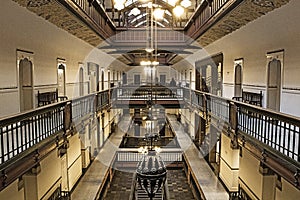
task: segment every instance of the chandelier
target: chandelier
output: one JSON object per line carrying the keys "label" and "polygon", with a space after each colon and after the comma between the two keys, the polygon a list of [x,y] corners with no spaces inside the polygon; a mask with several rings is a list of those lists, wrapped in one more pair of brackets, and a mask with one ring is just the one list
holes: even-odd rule
{"label": "chandelier", "polygon": [[[164,15],[165,12],[166,11],[156,4],[155,4],[155,0],[113,0],[114,6],[115,9],[119,10],[123,10],[125,7],[126,6],[137,1],[147,4],[148,7],[152,6],[154,3],[155,5],[154,15],[156,16],[156,19],[162,19]],[[163,0],[171,6],[173,7],[173,13],[176,17],[180,17],[184,14],[185,10],[186,9],[191,6],[192,6],[192,4],[191,0]],[[136,7],[130,11],[130,14],[132,14],[136,16],[140,14],[141,13],[139,9]]]}
{"label": "chandelier", "polygon": [[141,147],[138,151],[143,153],[143,157],[138,163],[136,172],[137,174],[137,180],[141,188],[145,190],[150,199],[151,200],[153,199],[155,195],[161,188],[165,183],[167,174],[167,170],[165,165],[162,159],[158,154],[160,151],[160,149],[156,147],[154,149],[154,142],[158,140],[159,137],[158,132],[156,129],[155,119],[152,114],[151,108],[147,115],[146,122],[146,130],[145,139],[149,145],[148,147]]}

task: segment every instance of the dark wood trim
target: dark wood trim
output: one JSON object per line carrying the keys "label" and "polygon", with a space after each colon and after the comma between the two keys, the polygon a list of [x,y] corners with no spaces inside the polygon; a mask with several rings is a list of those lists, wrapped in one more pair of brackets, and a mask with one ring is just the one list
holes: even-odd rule
{"label": "dark wood trim", "polygon": [[45,139],[36,145],[35,145],[29,149],[19,154],[19,155],[0,165],[1,171],[0,182],[3,184],[0,184],[0,191],[2,191],[6,186],[10,184],[17,179],[30,170],[34,167],[38,165],[40,161],[46,157],[49,153],[58,148],[59,148],[59,146],[63,144],[64,139],[63,134],[65,133],[61,132],[58,132],[58,133],[51,136]]}
{"label": "dark wood trim", "polygon": [[21,52],[30,54],[34,55],[34,52],[26,50],[24,50],[17,48],[16,50],[17,52]]}
{"label": "dark wood trim", "polygon": [[[108,24],[111,30],[109,31],[102,27],[93,20],[90,16],[86,14],[84,10],[78,6],[74,2],[65,0],[55,0],[59,3],[66,8],[74,15],[84,23],[96,33],[100,38],[104,40],[111,37],[111,36],[115,34],[115,28],[111,22],[108,18],[109,18],[103,10],[99,5],[98,3],[93,3],[93,4],[102,17],[105,18],[106,24]],[[107,33],[109,32],[112,32],[112,34]]]}
{"label": "dark wood trim", "polygon": [[223,17],[229,13],[240,4],[244,0],[230,0],[224,4],[222,8],[223,9],[220,9],[213,15],[201,26],[196,30],[193,24],[196,18],[200,17],[200,13],[203,11],[206,6],[210,6],[207,4],[201,4],[197,9],[195,12],[194,16],[191,17],[191,21],[187,24],[185,28],[185,32],[187,33],[191,32],[188,30],[193,29],[195,29],[195,30],[190,33],[191,34],[186,34],[190,37],[196,40],[210,28],[223,18]]}
{"label": "dark wood trim", "polygon": [[286,90],[299,91],[300,91],[300,88],[296,88],[288,87],[283,87],[282,89]]}
{"label": "dark wood trim", "polygon": [[249,87],[253,87],[262,88],[266,88],[266,86],[262,85],[246,84],[242,84],[242,88],[244,86]]}
{"label": "dark wood trim", "polygon": [[241,132],[243,131],[238,131],[238,141],[240,146],[241,146],[248,151],[262,163],[271,169],[276,173],[282,177],[297,188],[300,189],[300,185],[295,185],[295,181],[296,182],[300,183],[300,177],[295,177],[295,174],[299,171],[300,167],[300,163],[284,155],[277,156],[278,152],[274,149],[255,139],[245,133]]}
{"label": "dark wood trim", "polygon": [[59,61],[64,62],[66,62],[66,59],[65,58],[57,57],[56,61],[57,59],[58,63]]}
{"label": "dark wood trim", "polygon": [[237,61],[244,60],[244,58],[242,57],[241,58],[237,58],[233,60],[235,61]]}
{"label": "dark wood trim", "polygon": [[6,87],[0,88],[0,91],[3,90],[18,89],[18,87],[16,86],[12,86],[10,87]]}
{"label": "dark wood trim", "polygon": [[265,54],[269,55],[267,54],[272,54],[277,53],[284,52],[284,49],[280,49],[278,50],[270,51]]}

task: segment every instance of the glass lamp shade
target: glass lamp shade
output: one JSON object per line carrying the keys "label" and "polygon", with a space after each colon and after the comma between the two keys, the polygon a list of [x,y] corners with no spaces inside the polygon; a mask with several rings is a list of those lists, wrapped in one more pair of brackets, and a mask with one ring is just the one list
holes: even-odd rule
{"label": "glass lamp shade", "polygon": [[189,0],[184,0],[179,4],[185,8],[187,8],[192,5],[192,2]]}
{"label": "glass lamp shade", "polygon": [[164,10],[160,8],[156,8],[153,12],[154,17],[156,20],[160,20],[163,19],[164,15],[165,10],[164,12]]}
{"label": "glass lamp shade", "polygon": [[137,180],[142,189],[143,189],[147,192],[148,196],[149,196],[151,200],[159,190],[164,184],[166,179],[167,174],[167,170],[163,161],[159,155],[158,156],[155,150],[149,150],[147,154],[143,156],[141,160],[139,161],[136,172],[137,174]]}
{"label": "glass lamp shade", "polygon": [[181,17],[182,16],[184,12],[184,8],[181,6],[176,6],[173,10],[174,15],[177,17]]}

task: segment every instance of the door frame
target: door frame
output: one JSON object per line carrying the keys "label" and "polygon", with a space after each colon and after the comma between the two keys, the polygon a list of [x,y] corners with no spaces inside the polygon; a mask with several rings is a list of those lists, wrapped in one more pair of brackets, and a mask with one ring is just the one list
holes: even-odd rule
{"label": "door frame", "polygon": [[32,66],[31,74],[32,80],[31,79],[32,83],[32,107],[35,108],[36,108],[35,95],[35,89],[34,82],[35,84],[34,73],[35,69],[34,68],[34,53],[30,51],[18,49],[16,49],[16,57],[17,75],[17,86],[18,90],[19,108],[20,113],[21,111],[21,94],[20,77],[20,62],[26,58],[31,62]]}
{"label": "door frame", "polygon": [[84,71],[85,73],[84,69],[84,65],[83,63],[79,63],[78,79],[79,84],[78,88],[79,86],[79,88],[78,92],[79,90],[78,96],[83,96],[84,94],[84,78],[85,80]]}
{"label": "door frame", "polygon": [[[64,82],[63,89],[64,87],[63,95],[61,96],[66,96],[66,60],[62,58],[57,58],[56,74],[57,76],[57,88],[59,88],[59,81],[58,76],[59,78],[58,72],[59,66],[62,65],[64,66]],[[58,96],[60,96],[59,91],[58,89]]]}
{"label": "door frame", "polygon": [[282,91],[283,85],[283,81],[284,73],[283,75],[284,63],[284,49],[282,49],[278,50],[269,52],[266,53],[267,62],[266,63],[266,76],[266,90],[265,95],[266,93],[265,103],[265,107],[268,108],[268,98],[269,92],[268,92],[269,74],[269,64],[272,60],[276,59],[276,60],[280,61],[281,66],[280,67],[280,78],[279,95],[279,103],[278,107],[276,111],[280,112],[281,108]]}
{"label": "door frame", "polygon": [[241,68],[241,75],[240,80],[241,92],[240,96],[242,96],[243,82],[243,66],[244,62],[243,58],[238,58],[240,59],[235,59],[234,62],[234,90],[233,94],[235,94],[232,96],[236,96],[236,67],[239,65]]}

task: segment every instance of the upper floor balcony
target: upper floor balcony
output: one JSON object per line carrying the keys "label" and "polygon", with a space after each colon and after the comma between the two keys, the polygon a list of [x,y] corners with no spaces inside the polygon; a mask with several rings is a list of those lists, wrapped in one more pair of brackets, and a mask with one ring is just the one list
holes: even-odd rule
{"label": "upper floor balcony", "polygon": [[161,108],[175,108],[171,102],[177,102],[178,109],[189,109],[193,112],[199,113],[202,118],[216,125],[224,133],[230,136],[233,147],[243,146],[253,152],[265,164],[299,188],[299,176],[297,175],[300,169],[300,147],[300,119],[296,117],[277,112],[245,103],[232,100],[199,91],[192,90],[188,88],[178,87],[169,88],[165,87],[153,86],[151,92],[149,86],[135,88],[127,87],[118,87],[85,96],[75,99],[52,104],[12,116],[5,117],[0,120],[0,168],[2,172],[1,182],[8,184],[21,174],[19,173],[23,170],[34,165],[45,150],[46,145],[48,150],[56,146],[64,145],[65,139],[77,123],[85,119],[89,119],[105,110],[115,109],[114,104],[119,101],[126,99],[127,103],[132,104],[132,108],[137,105],[145,106],[149,100],[149,91],[152,96],[153,103],[157,103],[161,104]]}

